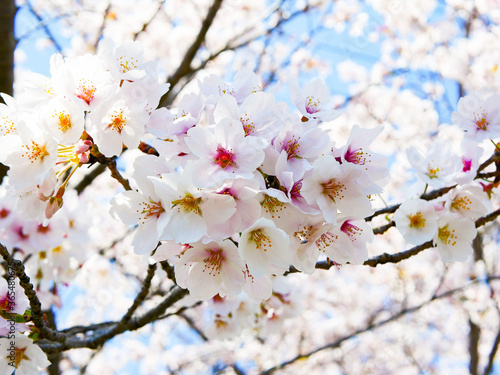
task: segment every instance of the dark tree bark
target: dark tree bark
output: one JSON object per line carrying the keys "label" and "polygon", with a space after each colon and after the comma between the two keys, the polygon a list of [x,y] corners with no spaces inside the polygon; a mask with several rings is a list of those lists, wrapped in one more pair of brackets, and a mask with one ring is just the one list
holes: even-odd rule
{"label": "dark tree bark", "polygon": [[[0,91],[12,95],[13,93],[14,71],[14,52],[17,42],[14,35],[14,20],[17,9],[15,4],[15,0],[0,0]],[[0,164],[0,184],[7,172],[8,168],[2,164]]]}

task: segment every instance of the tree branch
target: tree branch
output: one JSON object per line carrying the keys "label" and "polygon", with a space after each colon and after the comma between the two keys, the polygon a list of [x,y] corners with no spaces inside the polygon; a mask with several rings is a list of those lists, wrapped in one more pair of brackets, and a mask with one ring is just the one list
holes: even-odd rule
{"label": "tree branch", "polygon": [[204,41],[207,33],[213,22],[215,17],[221,6],[223,0],[214,0],[214,1],[207,14],[203,22],[196,38],[186,52],[182,61],[177,70],[167,81],[170,85],[170,90],[160,99],[159,107],[165,107],[168,103],[168,97],[170,92],[183,76],[184,77],[192,71],[191,64],[198,50]]}

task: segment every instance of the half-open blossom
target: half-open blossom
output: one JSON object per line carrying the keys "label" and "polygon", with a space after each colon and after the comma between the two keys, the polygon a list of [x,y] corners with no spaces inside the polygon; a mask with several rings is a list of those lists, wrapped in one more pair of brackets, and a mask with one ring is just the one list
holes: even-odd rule
{"label": "half-open blossom", "polygon": [[430,240],[434,237],[438,230],[437,219],[437,215],[434,209],[434,205],[430,202],[420,199],[412,199],[401,204],[394,214],[393,219],[398,229],[408,243],[418,245]]}

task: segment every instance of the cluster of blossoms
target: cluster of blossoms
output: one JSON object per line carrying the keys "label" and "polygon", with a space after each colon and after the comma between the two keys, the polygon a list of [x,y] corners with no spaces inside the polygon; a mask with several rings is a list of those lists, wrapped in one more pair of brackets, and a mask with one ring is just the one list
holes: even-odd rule
{"label": "cluster of blossoms", "polygon": [[[115,48],[104,40],[98,54],[66,59],[56,54],[51,61],[51,77],[33,76],[31,87],[14,99],[4,95],[5,105],[0,105],[0,158],[10,169],[4,198],[0,203],[0,240],[17,254],[34,255],[41,273],[50,273],[50,280],[68,282],[67,270],[84,262],[66,249],[81,247],[84,241],[76,238],[87,229],[80,221],[86,217],[81,209],[67,209],[67,202],[78,199],[66,191],[71,178],[80,166],[97,162],[108,163],[127,149],[137,149],[141,143],[153,152],[134,157],[131,176],[133,189],[118,193],[111,201],[110,215],[135,228],[132,244],[135,254],[150,254],[156,262],[169,261],[174,265],[176,284],[188,290],[194,299],[211,300],[214,313],[212,321],[218,336],[235,331],[230,326],[241,322],[240,315],[251,316],[257,326],[269,326],[292,311],[293,298],[275,286],[275,276],[283,275],[292,266],[305,273],[313,273],[318,260],[322,258],[334,264],[362,264],[368,257],[367,245],[375,235],[364,219],[374,213],[371,197],[382,192],[389,175],[385,158],[371,151],[369,146],[382,131],[382,127],[367,129],[354,125],[346,143],[340,143],[330,131],[340,113],[329,107],[330,91],[322,80],[316,79],[301,87],[294,80],[290,84],[290,94],[294,109],[262,90],[256,75],[248,70],[239,71],[230,84],[214,74],[198,81],[199,91],[183,94],[176,109],[156,108],[169,86],[159,83],[156,64],[143,61],[141,43],[129,42]],[[439,143],[424,156],[410,148],[407,155],[421,179],[434,188],[460,186],[435,201],[416,199],[403,203],[392,218],[408,243],[419,244],[433,240],[444,261],[465,260],[472,250],[470,242],[476,235],[474,220],[487,212],[481,188],[473,185],[482,152],[476,141],[498,136],[497,114],[491,98],[474,106],[481,99],[464,97],[453,120],[466,131],[462,159]]]}
{"label": "cluster of blossoms", "polygon": [[283,274],[291,266],[311,274],[320,255],[336,263],[361,264],[368,256],[366,244],[374,235],[363,219],[373,212],[369,196],[381,192],[387,173],[384,158],[369,152],[369,145],[382,129],[362,129],[355,126],[346,144],[336,145],[323,125],[335,119],[340,114],[328,107],[330,91],[322,80],[314,80],[301,89],[296,82],[290,85],[291,97],[297,111],[291,112],[285,103],[276,102],[274,95],[261,90],[256,75],[249,71],[239,71],[231,84],[212,74],[199,82],[200,93],[188,93],[181,98],[177,110],[170,112],[169,122],[148,131],[155,137],[150,142],[160,156],[142,155],[135,159],[132,175],[138,189],[118,194],[111,202],[111,214],[125,223],[138,226],[132,243],[137,254],[147,254],[155,250],[153,257],[159,262],[168,259],[175,263],[176,284],[188,289],[195,298],[206,300],[218,295],[234,298],[244,291],[250,298],[260,301],[271,297],[271,276]]}
{"label": "cluster of blossoms", "polygon": [[410,147],[407,151],[408,160],[414,168],[419,179],[431,188],[454,188],[438,199],[431,201],[415,199],[404,202],[395,213],[393,219],[397,227],[408,243],[418,245],[432,240],[444,262],[465,261],[473,252],[471,242],[477,235],[475,220],[488,213],[492,191],[499,184],[495,181],[491,182],[476,182],[480,160],[485,150],[480,146],[482,141],[490,139],[498,150],[494,140],[500,136],[500,115],[497,104],[500,97],[496,95],[483,98],[477,94],[471,94],[459,99],[457,111],[452,114],[452,123],[463,131],[463,136],[460,153],[454,153],[448,143],[437,141],[427,151],[424,155],[414,147]]}

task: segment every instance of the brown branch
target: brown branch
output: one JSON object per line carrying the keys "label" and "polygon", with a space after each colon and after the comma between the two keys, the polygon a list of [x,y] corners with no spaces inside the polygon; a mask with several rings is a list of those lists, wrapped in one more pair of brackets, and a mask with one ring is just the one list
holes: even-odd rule
{"label": "brown branch", "polygon": [[[214,20],[222,4],[222,0],[214,0],[203,22],[196,38],[186,52],[183,59],[175,73],[167,81],[170,85],[171,90],[179,82],[181,78],[192,72],[191,64],[195,56],[205,39],[206,35]],[[168,103],[168,96],[170,92],[169,90],[160,100],[159,107],[165,107]]]}
{"label": "brown branch", "polygon": [[498,350],[498,348],[500,344],[500,328],[495,338],[492,349],[491,350],[488,357],[488,362],[484,370],[483,375],[488,375],[492,373],[494,360]]}
{"label": "brown branch", "polygon": [[101,24],[97,33],[97,36],[93,45],[93,48],[95,52],[97,49],[98,44],[101,39],[102,36],[106,25],[106,21],[108,16],[111,9],[111,3],[108,3],[108,5],[105,10],[103,14],[103,19]]}
{"label": "brown branch", "polygon": [[479,357],[478,348],[480,336],[480,327],[476,324],[469,318],[469,324],[470,328],[469,335],[469,347],[470,361],[469,365],[470,375],[478,375],[478,371]]}
{"label": "brown branch", "polygon": [[127,312],[122,318],[118,326],[119,327],[123,326],[130,321],[133,314],[148,295],[151,285],[151,281],[154,276],[156,269],[156,263],[149,265],[146,277],[143,281],[141,291],[137,295],[132,305]]}
{"label": "brown branch", "polygon": [[114,158],[106,163],[106,164],[111,173],[111,176],[117,180],[124,188],[124,189],[128,191],[133,189],[130,186],[129,181],[122,176],[119,172],[117,168],[116,160]]}
{"label": "brown branch", "polygon": [[[126,331],[134,331],[158,319],[164,313],[166,309],[170,307],[189,293],[189,291],[176,286],[169,295],[160,303],[155,307],[138,317],[133,317],[124,325],[120,326],[120,322],[110,322],[96,325],[96,330],[87,330],[81,331],[87,333],[86,335],[76,334],[67,337],[66,341],[62,343],[48,340],[40,340],[37,344],[50,356],[56,355],[61,352],[71,349],[80,348],[86,348],[95,349],[100,347],[111,338]],[[65,332],[73,331],[71,328]],[[94,334],[89,334],[91,332]]]}
{"label": "brown branch", "polygon": [[85,188],[91,184],[94,179],[105,171],[106,167],[104,164],[98,164],[90,173],[86,174],[83,178],[74,188],[74,189],[79,195],[83,192]]}
{"label": "brown branch", "polygon": [[31,1],[26,1],[26,4],[29,10],[41,24],[44,31],[53,44],[56,50],[60,53],[62,53],[63,49],[61,45],[59,44],[50,30],[47,24],[44,23],[44,19],[43,18],[33,7],[31,3]]}
{"label": "brown branch", "polygon": [[158,7],[155,13],[151,16],[149,20],[145,22],[139,31],[135,33],[134,34],[132,39],[135,41],[142,32],[146,31],[146,30],[154,19],[159,13],[163,6],[165,2],[165,0],[162,0],[158,2]]}

